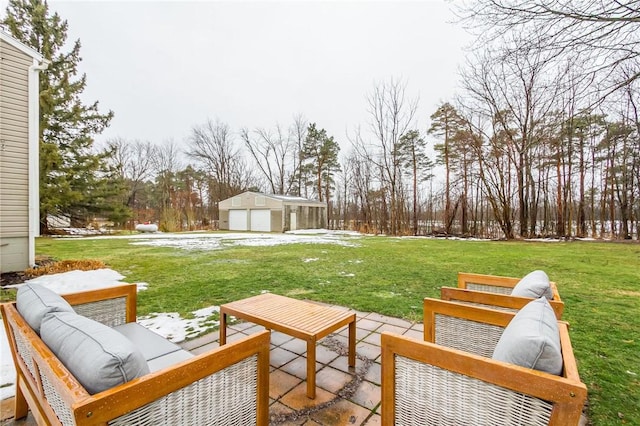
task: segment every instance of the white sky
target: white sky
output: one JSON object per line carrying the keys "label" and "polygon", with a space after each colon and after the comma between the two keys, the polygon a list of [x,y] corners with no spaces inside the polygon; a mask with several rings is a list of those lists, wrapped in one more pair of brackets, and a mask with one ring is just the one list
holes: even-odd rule
{"label": "white sky", "polygon": [[[114,110],[115,116],[110,127],[96,139],[99,143],[116,136],[160,143],[168,139],[184,142],[192,126],[204,123],[209,118],[228,123],[233,131],[246,127],[274,128],[277,122],[286,129],[296,114],[302,114],[340,142],[345,152],[348,147],[347,134],[352,134],[357,126],[367,130],[370,120],[365,99],[376,83],[394,78],[406,81],[408,97],[421,99],[416,127],[425,132],[429,125],[428,118],[441,102],[453,98],[458,79],[457,71],[463,60],[462,47],[470,40],[460,27],[450,23],[454,18],[445,0],[401,2],[345,1],[226,2],[212,1],[189,2],[133,1],[65,1],[49,0],[50,8],[69,22],[69,39],[82,41],[80,71],[87,73],[88,83],[84,99],[88,102],[98,100],[103,111]],[[2,16],[8,0],[0,0]]]}

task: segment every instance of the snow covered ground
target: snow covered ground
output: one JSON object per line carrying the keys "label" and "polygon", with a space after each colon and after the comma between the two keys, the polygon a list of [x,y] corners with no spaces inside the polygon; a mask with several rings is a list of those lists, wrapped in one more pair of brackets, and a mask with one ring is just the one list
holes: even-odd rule
{"label": "snow covered ground", "polygon": [[169,247],[173,247],[188,250],[219,250],[235,246],[249,246],[253,247],[282,245],[287,244],[334,244],[349,247],[355,247],[359,245],[357,241],[363,234],[347,231],[331,231],[323,229],[292,231],[280,234],[276,233],[207,233],[203,232],[183,233],[151,233],[111,236],[85,237],[85,239],[99,238],[126,239],[132,240],[130,244]]}
{"label": "snow covered ground", "polygon": [[[84,237],[88,238],[121,238],[132,239],[131,244],[151,245],[191,250],[218,250],[237,245],[252,246],[271,246],[285,244],[336,244],[348,247],[358,246],[357,241],[362,234],[351,232],[319,230],[306,230],[277,234],[233,233],[196,233],[182,234],[160,233],[118,236]],[[176,343],[183,341],[217,325],[211,318],[212,314],[218,311],[219,307],[213,306],[193,312],[193,318],[185,319],[177,313],[158,313],[145,317],[139,317],[137,322]],[[122,284],[125,277],[109,268],[91,271],[72,271],[64,273],[43,276],[27,281],[41,284],[61,294],[107,287]],[[15,372],[4,327],[0,327],[0,400],[15,396]],[[148,287],[147,283],[137,283],[138,291],[143,291]],[[302,260],[308,262],[318,260],[314,258]]]}

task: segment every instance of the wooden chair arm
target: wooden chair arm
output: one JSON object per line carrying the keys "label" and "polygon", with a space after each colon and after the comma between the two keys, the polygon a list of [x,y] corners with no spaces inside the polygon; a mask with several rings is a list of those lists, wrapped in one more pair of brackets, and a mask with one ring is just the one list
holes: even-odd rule
{"label": "wooden chair arm", "polygon": [[479,284],[512,289],[520,280],[520,278],[473,273],[459,272],[458,275],[458,288],[466,288],[470,284]]}
{"label": "wooden chair arm", "polygon": [[[512,290],[521,279],[521,278],[472,273],[462,272],[458,272],[458,288],[468,289],[472,290],[490,292],[505,294],[510,294]],[[561,301],[556,282],[550,282],[550,286],[553,294],[553,299],[559,302]]]}
{"label": "wooden chair arm", "polygon": [[[523,308],[527,303],[531,302],[531,298],[507,295],[496,293],[476,291],[462,288],[441,287],[441,300],[464,302],[491,308],[509,310],[507,311],[515,312]],[[557,318],[561,319],[564,308],[564,302],[556,300],[549,300],[550,304],[555,312]]]}

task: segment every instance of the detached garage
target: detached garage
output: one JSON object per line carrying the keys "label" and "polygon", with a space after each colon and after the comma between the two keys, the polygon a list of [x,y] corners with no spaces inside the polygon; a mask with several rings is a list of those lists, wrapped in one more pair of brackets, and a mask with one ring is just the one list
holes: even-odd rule
{"label": "detached garage", "polygon": [[220,213],[219,230],[270,232],[282,232],[300,229],[316,229],[325,228],[327,223],[327,207],[325,203],[294,196],[270,195],[249,191],[219,202],[219,209]]}

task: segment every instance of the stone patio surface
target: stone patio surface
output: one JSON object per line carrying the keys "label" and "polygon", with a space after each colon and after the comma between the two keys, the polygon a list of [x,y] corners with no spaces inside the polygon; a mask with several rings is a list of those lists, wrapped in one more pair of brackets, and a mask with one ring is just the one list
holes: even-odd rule
{"label": "stone patio surface", "polygon": [[[381,394],[380,333],[386,331],[422,339],[424,325],[374,313],[356,312],[357,317],[356,350],[357,356],[355,369],[348,369],[347,355],[348,327],[319,341],[317,349],[316,368],[316,397],[313,401],[306,396],[306,342],[279,332],[271,332],[270,369],[270,424],[275,425],[297,426],[338,425],[372,426],[381,424],[380,409]],[[198,354],[219,346],[219,332],[214,332],[199,338],[182,343],[183,348],[193,353]],[[232,341],[264,329],[250,322],[239,322],[228,326],[227,341]],[[12,420],[12,399],[2,401],[0,416],[4,425],[36,425],[31,416],[24,420]],[[334,306],[339,309],[347,308]]]}

